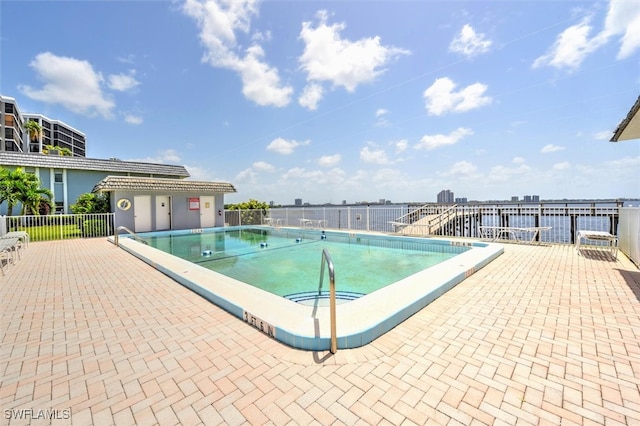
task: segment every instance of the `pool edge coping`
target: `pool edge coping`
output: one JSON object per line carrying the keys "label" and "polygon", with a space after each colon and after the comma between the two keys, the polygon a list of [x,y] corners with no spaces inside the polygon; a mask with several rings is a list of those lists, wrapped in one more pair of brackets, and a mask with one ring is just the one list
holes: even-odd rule
{"label": "pool edge coping", "polygon": [[[327,350],[330,346],[330,323],[328,307],[303,305],[236,280],[174,256],[129,238],[120,238],[119,243],[120,247],[174,280],[276,340],[295,348],[314,351]],[[336,306],[338,349],[359,347],[368,344],[410,317],[503,253],[505,248],[500,244],[483,242],[479,246],[477,240],[411,237],[415,238],[475,244],[472,249],[358,299]],[[359,235],[382,235],[378,233],[358,232]]]}

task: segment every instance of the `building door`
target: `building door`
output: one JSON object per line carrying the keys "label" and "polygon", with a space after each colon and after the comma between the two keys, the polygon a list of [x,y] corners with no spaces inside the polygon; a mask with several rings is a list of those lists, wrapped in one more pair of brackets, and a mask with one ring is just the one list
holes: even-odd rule
{"label": "building door", "polygon": [[155,230],[166,230],[171,229],[171,201],[169,196],[156,196],[155,199],[156,208],[155,211],[156,226]]}
{"label": "building door", "polygon": [[215,214],[214,207],[215,205],[213,196],[200,196],[200,227],[204,228],[215,227]]}
{"label": "building door", "polygon": [[146,232],[151,230],[151,196],[135,196],[133,208],[134,208],[134,232]]}

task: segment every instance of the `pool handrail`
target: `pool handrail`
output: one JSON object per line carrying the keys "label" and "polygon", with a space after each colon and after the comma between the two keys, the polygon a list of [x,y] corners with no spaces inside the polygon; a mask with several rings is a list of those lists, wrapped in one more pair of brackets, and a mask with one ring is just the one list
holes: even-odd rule
{"label": "pool handrail", "polygon": [[134,239],[135,240],[147,244],[147,242],[140,238],[137,234],[126,227],[124,226],[118,226],[115,233],[114,234],[114,243],[116,247],[119,247],[119,231],[124,231],[132,235]]}
{"label": "pool handrail", "polygon": [[336,300],[335,277],[334,265],[328,252],[327,249],[323,249],[322,256],[320,276],[320,288],[322,285],[324,276],[325,264],[327,265],[329,271],[330,293],[330,321],[331,335],[330,352],[334,355],[337,351],[337,342],[336,319]]}

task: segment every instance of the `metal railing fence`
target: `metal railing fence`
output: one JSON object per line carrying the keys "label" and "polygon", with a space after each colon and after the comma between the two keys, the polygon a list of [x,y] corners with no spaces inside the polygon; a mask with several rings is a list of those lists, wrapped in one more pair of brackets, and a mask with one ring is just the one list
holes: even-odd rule
{"label": "metal railing fence", "polygon": [[620,207],[607,205],[600,206],[594,203],[548,204],[483,204],[435,206],[429,211],[423,206],[402,205],[382,206],[337,206],[315,207],[288,207],[249,211],[229,210],[225,211],[225,223],[229,226],[248,225],[299,226],[315,226],[330,229],[353,231],[368,231],[390,233],[398,232],[406,226],[411,228],[406,232],[412,235],[480,238],[479,226],[502,226],[524,228],[530,227],[551,228],[540,232],[538,239],[541,242],[574,244],[578,230],[596,230],[617,234]]}
{"label": "metal railing fence", "polygon": [[67,239],[104,237],[113,235],[114,227],[114,213],[95,214],[44,215],[4,216],[0,216],[0,236],[7,232],[16,231],[26,231],[29,235],[31,241],[62,240]]}
{"label": "metal railing fence", "polygon": [[[620,236],[620,232],[627,232],[628,226],[619,227],[621,207],[606,205],[600,206],[594,203],[551,204],[535,203],[518,205],[496,204],[466,204],[454,206],[435,205],[431,208],[415,205],[396,205],[300,207],[272,208],[264,210],[225,210],[225,226],[250,225],[265,225],[303,227],[313,226],[328,229],[393,233],[401,230],[400,224],[411,226],[411,235],[480,238],[479,226],[546,227],[551,229],[539,233],[540,242],[574,244],[578,230],[604,231]],[[28,232],[32,241],[79,238],[90,238],[114,235],[114,213],[97,214],[30,216],[0,216],[0,236],[9,231],[23,230]],[[638,236],[634,234],[629,237],[636,246]],[[636,213],[621,216],[636,218]]]}

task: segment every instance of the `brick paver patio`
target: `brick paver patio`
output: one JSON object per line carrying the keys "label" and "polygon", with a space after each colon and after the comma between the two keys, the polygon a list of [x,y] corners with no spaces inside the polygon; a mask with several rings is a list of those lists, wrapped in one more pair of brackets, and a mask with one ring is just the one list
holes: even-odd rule
{"label": "brick paver patio", "polygon": [[[622,253],[615,262],[602,251],[587,251],[581,256],[569,245],[539,246],[507,245],[502,256],[396,328],[364,348],[338,351],[337,355],[299,351],[276,342],[103,239],[31,243],[21,260],[1,277],[0,424],[144,425],[149,424],[478,424],[623,425],[640,424],[640,272]],[[57,416],[53,421],[38,417]]]}

